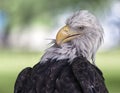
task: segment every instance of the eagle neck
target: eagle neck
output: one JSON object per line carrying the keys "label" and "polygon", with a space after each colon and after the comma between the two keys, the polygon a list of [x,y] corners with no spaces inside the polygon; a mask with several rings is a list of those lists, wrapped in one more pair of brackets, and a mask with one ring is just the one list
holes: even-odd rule
{"label": "eagle neck", "polygon": [[55,60],[53,59],[59,60],[68,59],[70,63],[76,56],[77,58],[77,51],[75,47],[68,44],[63,44],[63,45],[59,47],[55,45],[54,45],[48,49],[47,49],[45,54],[43,56],[41,60],[41,62],[45,62],[49,60],[47,59]]}

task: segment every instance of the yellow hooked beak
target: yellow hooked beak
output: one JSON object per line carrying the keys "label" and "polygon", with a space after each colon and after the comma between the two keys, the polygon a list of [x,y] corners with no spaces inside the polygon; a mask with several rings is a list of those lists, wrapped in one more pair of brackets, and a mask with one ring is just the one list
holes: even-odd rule
{"label": "yellow hooked beak", "polygon": [[77,32],[73,31],[72,32],[68,26],[64,26],[64,27],[60,29],[58,33],[57,32],[56,41],[57,45],[60,45],[73,39],[77,36],[81,34],[80,33],[78,34]]}

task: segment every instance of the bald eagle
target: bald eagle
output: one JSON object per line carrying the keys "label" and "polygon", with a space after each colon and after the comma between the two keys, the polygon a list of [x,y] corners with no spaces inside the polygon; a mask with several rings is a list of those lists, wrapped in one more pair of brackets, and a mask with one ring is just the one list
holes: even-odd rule
{"label": "bald eagle", "polygon": [[21,71],[17,78],[14,89],[14,93],[108,93],[108,91],[105,84],[103,75],[99,68],[95,65],[95,56],[97,51],[103,40],[103,30],[101,26],[95,16],[86,10],[82,10],[75,13],[66,20],[66,25],[60,29],[56,36],[56,38],[54,43],[51,47],[47,49],[45,53],[42,57],[40,62],[31,68],[32,67],[28,67]]}

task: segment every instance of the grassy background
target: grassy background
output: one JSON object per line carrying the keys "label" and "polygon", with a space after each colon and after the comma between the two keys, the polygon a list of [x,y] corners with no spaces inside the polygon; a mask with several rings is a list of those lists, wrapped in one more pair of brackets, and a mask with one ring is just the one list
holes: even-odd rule
{"label": "grassy background", "polygon": [[[13,93],[14,85],[16,78],[19,72],[24,68],[28,66],[32,66],[38,62],[40,58],[42,53],[34,52],[18,52],[6,50],[0,50],[0,93]],[[115,49],[117,50],[111,50],[113,51],[99,53],[97,54],[96,63],[99,68],[103,71],[105,79],[106,79],[106,83],[109,91],[109,93],[120,93],[120,71],[119,73],[120,69],[120,49]]]}

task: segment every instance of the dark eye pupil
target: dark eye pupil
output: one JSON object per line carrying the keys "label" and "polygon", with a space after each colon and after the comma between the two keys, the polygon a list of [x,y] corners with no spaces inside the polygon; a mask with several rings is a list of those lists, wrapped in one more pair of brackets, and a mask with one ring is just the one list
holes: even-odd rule
{"label": "dark eye pupil", "polygon": [[81,30],[83,30],[85,28],[81,26],[81,27],[78,28]]}

